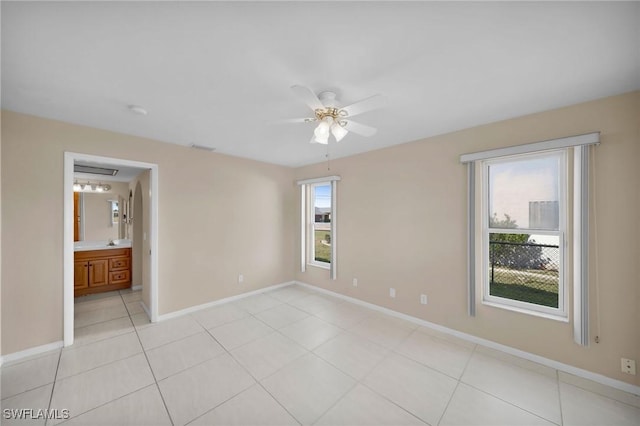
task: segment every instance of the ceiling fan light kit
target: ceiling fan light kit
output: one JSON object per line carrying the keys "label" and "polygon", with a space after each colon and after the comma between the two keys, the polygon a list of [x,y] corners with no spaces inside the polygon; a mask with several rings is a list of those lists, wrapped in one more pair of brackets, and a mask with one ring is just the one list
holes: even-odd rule
{"label": "ceiling fan light kit", "polygon": [[314,112],[315,117],[286,120],[284,122],[319,122],[314,131],[314,135],[310,142],[328,145],[331,134],[338,143],[350,132],[369,137],[376,133],[377,129],[353,121],[350,117],[383,106],[386,100],[382,95],[376,95],[345,107],[338,107],[336,100],[336,93],[328,91],[322,92],[317,96],[309,87],[295,85],[291,88]]}

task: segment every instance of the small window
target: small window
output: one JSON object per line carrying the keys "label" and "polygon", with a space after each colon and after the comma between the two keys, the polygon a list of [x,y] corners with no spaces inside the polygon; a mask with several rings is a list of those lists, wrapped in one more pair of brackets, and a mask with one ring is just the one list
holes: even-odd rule
{"label": "small window", "polygon": [[308,263],[316,266],[329,267],[331,260],[332,240],[331,242],[332,228],[332,208],[331,203],[332,199],[330,182],[323,182],[310,185],[310,204],[308,221],[309,227],[309,244]]}
{"label": "small window", "polygon": [[484,271],[483,302],[504,307],[566,317],[566,296],[564,274],[564,248],[566,221],[566,153],[562,150],[541,154],[527,154],[483,161],[483,198],[486,202],[483,217],[483,257]]}
{"label": "small window", "polygon": [[337,255],[336,251],[337,219],[337,183],[340,179],[339,175],[326,177],[302,180],[297,182],[301,189],[300,196],[301,206],[300,211],[301,215],[300,248],[300,271],[305,273],[307,265],[328,269],[332,280],[337,280]]}

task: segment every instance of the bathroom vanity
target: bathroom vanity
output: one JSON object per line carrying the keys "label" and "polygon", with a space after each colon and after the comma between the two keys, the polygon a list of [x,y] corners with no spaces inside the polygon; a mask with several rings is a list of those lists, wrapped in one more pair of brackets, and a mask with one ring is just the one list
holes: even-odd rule
{"label": "bathroom vanity", "polygon": [[125,289],[131,287],[131,248],[129,243],[111,245],[107,243],[101,244],[76,244],[74,255],[74,297],[90,294]]}

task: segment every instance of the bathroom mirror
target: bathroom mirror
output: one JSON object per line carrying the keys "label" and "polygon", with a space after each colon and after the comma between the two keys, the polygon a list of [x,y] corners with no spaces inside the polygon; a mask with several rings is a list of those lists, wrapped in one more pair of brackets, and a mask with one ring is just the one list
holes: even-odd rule
{"label": "bathroom mirror", "polygon": [[122,223],[120,204],[119,199],[114,199],[114,194],[110,194],[90,193],[86,192],[84,193],[74,193],[74,214],[76,221],[74,225],[74,241],[100,241],[123,238],[122,234],[124,230]]}

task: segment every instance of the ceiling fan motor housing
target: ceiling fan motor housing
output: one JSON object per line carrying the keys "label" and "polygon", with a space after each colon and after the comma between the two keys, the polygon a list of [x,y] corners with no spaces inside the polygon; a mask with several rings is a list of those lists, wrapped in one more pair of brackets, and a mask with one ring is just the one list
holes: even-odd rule
{"label": "ceiling fan motor housing", "polygon": [[327,91],[323,91],[325,92],[321,92],[318,96],[319,99],[325,107],[329,108],[333,108],[337,107],[336,100],[336,94],[335,92]]}

